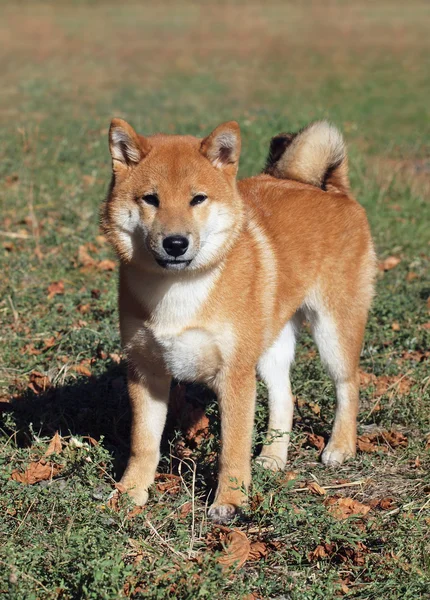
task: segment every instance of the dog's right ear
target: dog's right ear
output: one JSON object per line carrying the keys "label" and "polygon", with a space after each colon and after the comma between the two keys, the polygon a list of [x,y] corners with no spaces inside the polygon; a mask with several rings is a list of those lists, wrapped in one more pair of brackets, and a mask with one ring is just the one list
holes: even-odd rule
{"label": "dog's right ear", "polygon": [[109,142],[113,171],[118,172],[125,170],[137,165],[149,152],[151,148],[149,141],[142,136],[138,136],[132,127],[125,121],[115,117],[111,122],[109,133]]}

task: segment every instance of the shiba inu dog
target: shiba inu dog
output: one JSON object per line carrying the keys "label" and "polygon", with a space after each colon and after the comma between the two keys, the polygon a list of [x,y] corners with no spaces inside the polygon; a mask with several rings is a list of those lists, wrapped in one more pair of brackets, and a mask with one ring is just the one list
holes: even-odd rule
{"label": "shiba inu dog", "polygon": [[346,148],[339,130],[325,121],[315,123],[296,134],[281,134],[273,138],[264,174],[236,182],[241,143],[238,123],[223,123],[204,139],[188,136],[162,135],[140,136],[123,120],[113,119],[109,136],[114,172],[102,215],[102,227],[120,259],[119,305],[121,338],[128,364],[128,387],[132,410],[131,455],[121,482],[138,505],[145,504],[159,462],[159,448],[167,411],[171,379],[205,382],[217,393],[222,422],[218,488],[209,516],[217,522],[228,521],[245,501],[251,477],[251,443],[256,392],[256,369],[268,387],[270,416],[266,443],[258,460],[271,469],[285,468],[294,405],[289,376],[297,335],[304,318],[308,319],[322,360],[335,383],[337,406],[332,435],[321,457],[324,464],[334,466],[355,455],[359,388],[358,365],[367,315],[373,293],[375,256],[365,211],[350,195]]}

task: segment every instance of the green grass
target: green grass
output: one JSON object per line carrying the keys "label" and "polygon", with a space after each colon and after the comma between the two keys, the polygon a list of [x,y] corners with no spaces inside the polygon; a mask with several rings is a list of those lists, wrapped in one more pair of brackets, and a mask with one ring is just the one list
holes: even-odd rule
{"label": "green grass", "polygon": [[[2,409],[0,452],[0,592],[11,599],[86,598],[258,598],[325,599],[333,597],[411,599],[430,597],[430,451],[427,442],[430,434],[429,317],[428,241],[430,152],[428,3],[414,0],[406,6],[395,2],[367,3],[329,2],[324,8],[304,3],[160,3],[151,7],[128,3],[120,7],[106,2],[3,4],[4,17],[0,26],[2,93],[0,100],[0,263],[0,405]],[[225,534],[206,521],[206,509],[215,484],[220,421],[215,400],[204,389],[187,387],[188,408],[206,408],[210,432],[198,445],[185,434],[187,424],[170,417],[164,439],[160,472],[181,474],[177,489],[154,488],[148,508],[131,518],[125,497],[116,512],[105,505],[106,499],[124,467],[128,449],[129,415],[123,365],[119,361],[115,271],[97,269],[99,261],[113,258],[98,232],[98,212],[111,174],[106,134],[111,116],[125,116],[141,132],[161,131],[204,135],[225,119],[238,119],[243,135],[242,177],[261,170],[270,137],[279,131],[292,130],[315,118],[328,117],[343,129],[349,146],[352,184],[357,198],[366,207],[380,259],[393,255],[402,259],[394,269],[380,275],[362,356],[362,370],[375,376],[363,385],[359,433],[394,430],[406,436],[408,445],[390,446],[381,442],[378,452],[360,454],[337,472],[323,468],[308,441],[310,431],[328,439],[334,407],[333,389],[317,358],[307,330],[302,337],[292,381],[298,403],[288,469],[298,474],[294,481],[255,468],[250,507],[243,520],[233,523],[252,540],[265,543],[266,555],[226,574],[218,562]],[[63,451],[49,459],[62,468],[53,480],[24,486],[10,476],[41,458],[56,430],[63,435]],[[327,496],[347,496],[373,507],[366,516],[337,520],[328,509]],[[260,382],[255,431],[255,447],[260,446],[267,416],[265,388]],[[325,496],[314,495],[306,484],[314,480],[328,489]],[[78,249],[84,246],[98,264],[85,267]],[[62,281],[65,292],[48,298],[51,283]],[[319,558],[310,553],[324,545],[327,555]],[[393,503],[384,509],[377,502],[389,498]]]}

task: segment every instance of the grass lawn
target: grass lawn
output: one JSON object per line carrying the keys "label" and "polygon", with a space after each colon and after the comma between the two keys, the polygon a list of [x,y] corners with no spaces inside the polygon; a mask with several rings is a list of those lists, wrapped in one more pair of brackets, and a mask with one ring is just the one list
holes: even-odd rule
{"label": "grass lawn", "polygon": [[[0,434],[0,596],[16,599],[221,598],[230,600],[348,598],[413,600],[430,597],[430,295],[429,269],[430,113],[430,4],[424,0],[366,2],[188,2],[116,3],[72,0],[63,2],[1,2],[0,189]],[[243,135],[242,177],[261,171],[271,136],[325,116],[341,128],[348,142],[353,191],[368,211],[381,268],[362,355],[362,381],[358,458],[335,471],[321,466],[318,454],[329,436],[334,406],[332,384],[322,369],[307,329],[302,336],[292,377],[297,409],[287,472],[274,475],[255,467],[249,508],[244,519],[220,528],[206,521],[206,511],[214,492],[220,420],[215,399],[203,388],[175,386],[157,481],[147,508],[131,510],[126,495],[108,506],[107,498],[124,467],[128,449],[129,416],[124,369],[120,353],[116,299],[117,266],[98,228],[98,211],[110,178],[107,132],[111,116],[125,117],[140,132],[207,134],[223,120],[238,119]],[[260,382],[254,445],[260,446],[267,416],[265,387]]]}

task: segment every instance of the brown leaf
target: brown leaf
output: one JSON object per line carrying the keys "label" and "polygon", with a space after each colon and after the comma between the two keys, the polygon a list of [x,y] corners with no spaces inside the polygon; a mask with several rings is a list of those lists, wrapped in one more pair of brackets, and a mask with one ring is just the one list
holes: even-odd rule
{"label": "brown leaf", "polygon": [[107,259],[106,259],[97,263],[97,269],[101,271],[111,271],[115,270],[116,266],[116,265],[115,261]]}
{"label": "brown leaf", "polygon": [[88,303],[86,304],[79,304],[77,308],[77,309],[81,314],[85,314],[89,313],[91,309],[91,305]]}
{"label": "brown leaf", "polygon": [[224,570],[234,566],[235,570],[239,568],[245,563],[249,556],[251,544],[245,533],[237,529],[235,529],[227,535],[224,551],[224,555],[217,559],[222,566]]}
{"label": "brown leaf", "polygon": [[186,432],[186,437],[187,441],[192,442],[198,445],[206,438],[209,432],[209,420],[202,408],[196,408],[192,410],[189,419],[191,423]]}
{"label": "brown leaf", "polygon": [[418,278],[418,274],[414,272],[411,271],[410,273],[409,271],[406,277],[407,282],[410,282],[417,278]]}
{"label": "brown leaf", "polygon": [[393,498],[385,498],[379,501],[379,507],[383,510],[388,510],[392,509],[394,505],[394,501]]}
{"label": "brown leaf", "polygon": [[60,454],[62,450],[62,445],[61,438],[58,432],[58,430],[54,435],[50,442],[48,447],[45,453],[45,456],[49,456],[52,454]]}
{"label": "brown leaf", "polygon": [[80,364],[81,365],[75,365],[73,368],[76,373],[89,377],[92,375],[92,374],[89,368],[84,365]]}
{"label": "brown leaf", "polygon": [[192,502],[190,501],[188,501],[180,507],[179,512],[179,517],[181,520],[185,519],[188,514],[192,511]]}
{"label": "brown leaf", "polygon": [[353,515],[365,516],[370,511],[371,507],[361,503],[349,497],[338,497],[334,496],[327,499],[326,505],[329,507],[328,510],[335,519],[339,520],[343,520]]}
{"label": "brown leaf", "polygon": [[267,545],[263,542],[257,541],[258,542],[253,542],[250,547],[248,559],[251,560],[259,560],[267,555],[268,551],[268,549]]}
{"label": "brown leaf", "polygon": [[34,393],[39,394],[47,390],[51,386],[51,382],[48,376],[37,371],[34,371],[30,373],[28,386]]}
{"label": "brown leaf", "polygon": [[326,490],[316,482],[314,481],[308,481],[306,485],[309,490],[315,495],[321,495],[319,496],[325,495],[327,494]]}
{"label": "brown leaf", "polygon": [[359,450],[366,453],[370,453],[375,452],[379,449],[377,444],[372,440],[371,436],[365,435],[361,435],[363,436],[358,436],[357,441],[357,445]]}
{"label": "brown leaf", "polygon": [[84,267],[93,267],[96,263],[97,262],[89,253],[87,247],[87,245],[80,245],[78,251],[78,263]]}
{"label": "brown leaf", "polygon": [[391,447],[395,448],[400,446],[405,448],[408,444],[408,440],[406,436],[399,432],[394,430],[389,431],[384,431],[380,433],[384,441],[386,441]]}
{"label": "brown leaf", "polygon": [[392,323],[391,327],[393,331],[400,331],[401,327],[400,329],[400,324],[396,321]]}
{"label": "brown leaf", "polygon": [[48,287],[48,299],[51,299],[57,295],[63,295],[64,293],[64,283],[63,281],[60,281],[56,282],[52,282]]}
{"label": "brown leaf", "polygon": [[317,435],[313,433],[307,433],[307,440],[310,445],[317,449],[320,454],[324,448],[325,444],[324,439],[322,436]]}
{"label": "brown leaf", "polygon": [[170,495],[175,495],[179,493],[181,486],[181,478],[177,475],[173,474],[161,473],[157,473],[155,477],[156,482],[156,488],[159,492],[166,493]]}
{"label": "brown leaf", "polygon": [[32,485],[38,482],[51,479],[58,474],[62,467],[51,462],[43,460],[31,462],[25,471],[23,472],[16,469],[12,472],[11,477],[12,480],[28,485]]}
{"label": "brown leaf", "polygon": [[325,546],[320,544],[312,551],[308,553],[308,560],[312,562],[317,560],[321,558],[324,558],[328,556]]}
{"label": "brown leaf", "polygon": [[380,262],[378,266],[379,270],[383,271],[387,271],[392,269],[396,267],[401,261],[400,257],[390,256],[384,260]]}

